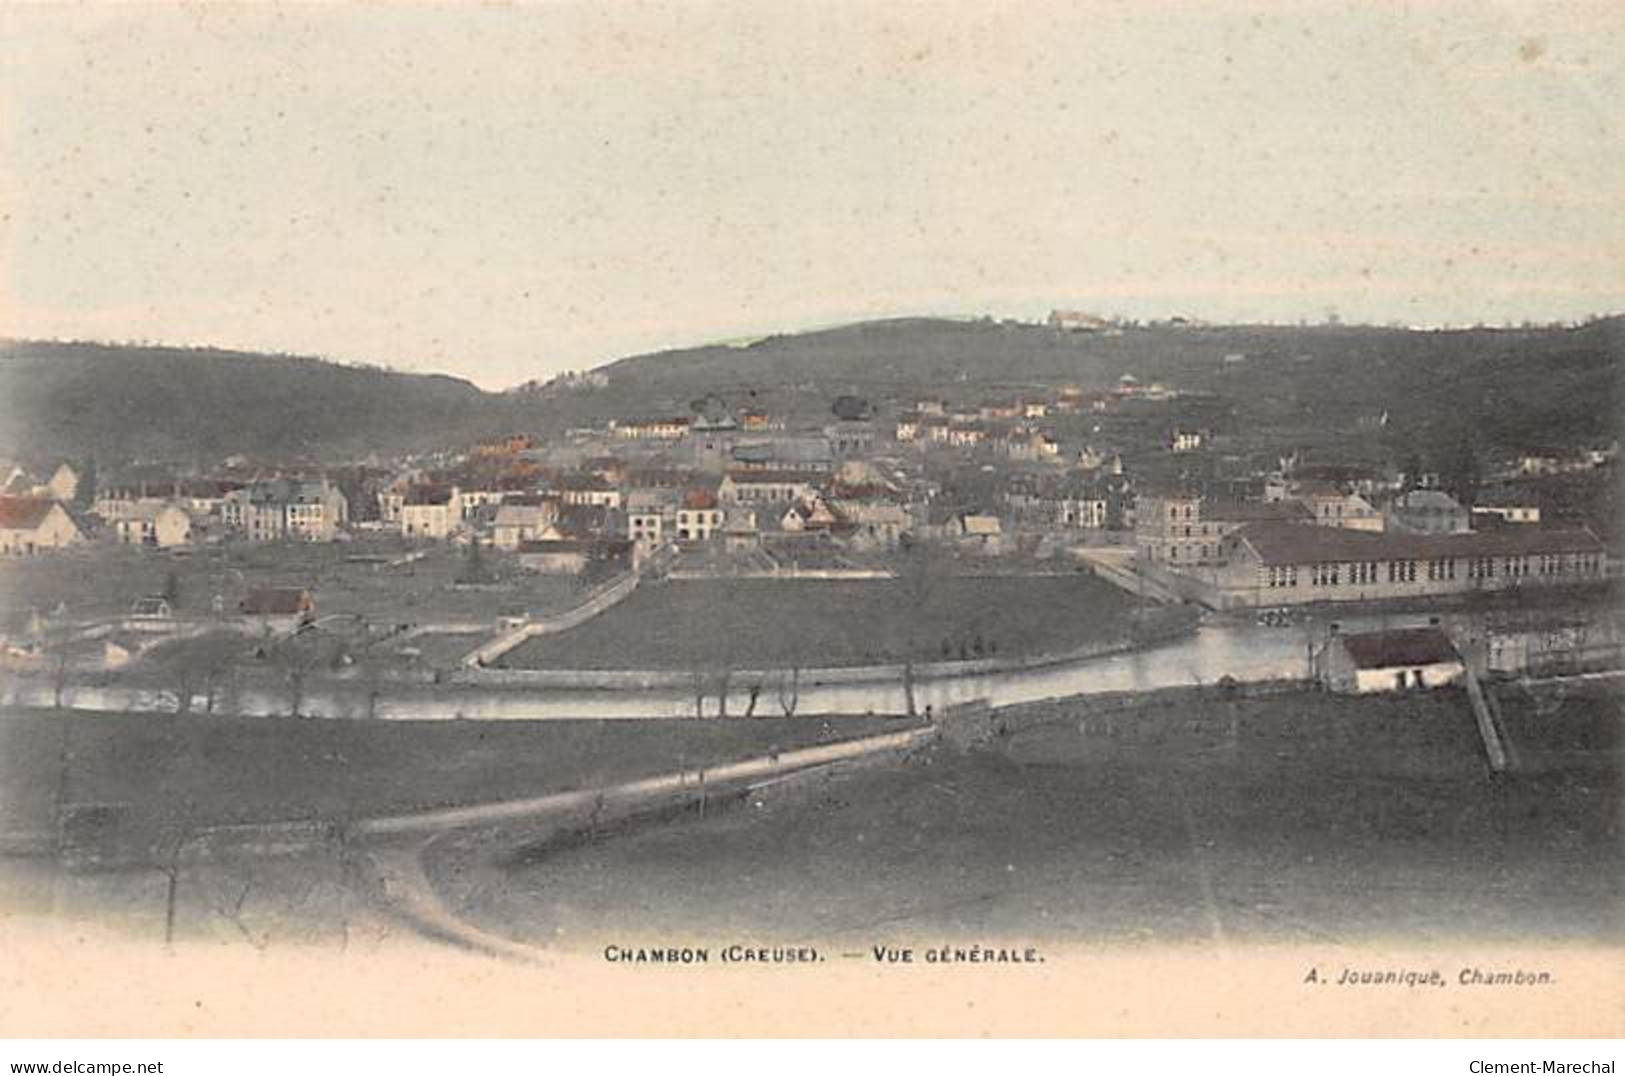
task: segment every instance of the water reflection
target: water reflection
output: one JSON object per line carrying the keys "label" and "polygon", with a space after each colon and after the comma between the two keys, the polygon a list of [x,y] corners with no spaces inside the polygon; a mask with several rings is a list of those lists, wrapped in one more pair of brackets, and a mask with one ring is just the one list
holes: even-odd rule
{"label": "water reflection", "polygon": [[[916,705],[922,710],[981,700],[1000,706],[1071,695],[1211,684],[1227,676],[1240,681],[1307,677],[1309,649],[1323,643],[1333,618],[1305,619],[1286,627],[1267,626],[1243,617],[1208,619],[1193,635],[1142,650],[1019,671],[921,681],[915,685]],[[371,711],[380,719],[526,719],[695,717],[697,693],[673,687],[623,690],[544,688],[521,690],[458,686],[398,694],[369,703],[361,691],[312,690],[301,706],[312,717],[361,718]],[[827,684],[803,675],[794,709],[795,715],[906,714],[907,702],[902,680]],[[66,706],[95,710],[172,710],[174,701],[166,692],[116,686],[69,688],[63,701]],[[744,715],[756,688],[756,716],[782,716],[777,679],[761,683],[736,675],[729,690],[729,715]],[[1336,617],[1340,630],[1356,631],[1426,625],[1426,614]],[[235,712],[255,716],[287,713],[287,699],[274,691],[243,691],[236,700]],[[11,684],[8,702],[49,707],[53,701],[50,684]],[[713,691],[703,702],[705,716],[716,715],[719,703]]]}

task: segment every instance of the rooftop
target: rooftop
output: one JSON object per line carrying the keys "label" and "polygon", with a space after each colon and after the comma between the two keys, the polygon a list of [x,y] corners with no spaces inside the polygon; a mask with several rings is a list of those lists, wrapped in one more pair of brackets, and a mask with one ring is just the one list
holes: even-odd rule
{"label": "rooftop", "polygon": [[777,468],[775,469],[729,469],[727,475],[737,484],[757,483],[762,484],[788,484],[801,483],[812,484],[823,480],[820,474],[789,469]]}
{"label": "rooftop", "polygon": [[34,530],[40,526],[56,502],[47,498],[0,496],[0,529]]}
{"label": "rooftop", "polygon": [[1309,519],[1312,515],[1300,501],[1271,501],[1217,500],[1203,500],[1201,507],[1201,518],[1205,521],[1252,523],[1280,521],[1291,522]]}
{"label": "rooftop", "polygon": [[1341,636],[1339,641],[1358,669],[1374,669],[1401,666],[1415,666],[1461,661],[1461,657],[1444,632],[1435,626],[1384,631]]}
{"label": "rooftop", "polygon": [[1584,528],[1552,528],[1532,525],[1489,531],[1435,535],[1367,531],[1282,523],[1263,523],[1246,526],[1237,534],[1238,539],[1249,545],[1266,565],[1342,561],[1526,555],[1546,553],[1600,552],[1603,546],[1594,534]]}
{"label": "rooftop", "polygon": [[249,591],[239,605],[244,613],[262,615],[292,615],[306,611],[311,605],[310,595],[303,588],[262,588]]}

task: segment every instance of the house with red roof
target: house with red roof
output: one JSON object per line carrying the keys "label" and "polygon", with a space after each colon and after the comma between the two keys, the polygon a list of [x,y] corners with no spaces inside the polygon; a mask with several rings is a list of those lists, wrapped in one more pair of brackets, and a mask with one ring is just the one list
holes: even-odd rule
{"label": "house with red roof", "polygon": [[49,550],[59,549],[84,541],[84,535],[60,502],[46,497],[0,496],[0,555],[31,555]]}

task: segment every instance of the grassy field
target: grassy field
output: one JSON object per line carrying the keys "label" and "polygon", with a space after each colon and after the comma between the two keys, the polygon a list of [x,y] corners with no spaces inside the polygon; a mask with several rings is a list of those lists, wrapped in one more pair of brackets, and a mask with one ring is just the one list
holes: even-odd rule
{"label": "grassy field", "polygon": [[[1619,941],[1625,938],[1618,768],[1550,772],[1495,781],[1486,776],[1462,696],[1452,692],[1404,701],[1299,695],[1241,701],[1233,714],[1216,709],[1116,714],[1110,726],[1082,707],[1068,718],[1012,733],[1000,749],[960,753],[943,746],[903,767],[760,797],[734,811],[644,828],[605,842],[556,850],[526,864],[495,866],[447,885],[464,913],[487,928],[547,944],[636,935],[678,945],[759,933],[834,949],[890,942],[995,941],[1226,942],[1237,938],[1314,944],[1403,939]],[[1592,723],[1620,720],[1618,701]],[[1190,732],[1193,718],[1211,726],[1204,736]]]}
{"label": "grassy field", "polygon": [[1476,777],[1485,773],[1484,752],[1464,694],[1456,690],[1360,697],[1303,691],[1268,697],[1228,696],[1219,688],[1197,695],[1180,691],[1154,692],[1125,710],[1090,704],[1096,700],[1065,700],[1012,709],[1022,722],[1009,725],[1026,730],[1002,746],[1007,756],[1024,764],[1075,764],[1135,767],[1154,759],[1158,766],[1235,767],[1290,773],[1303,769],[1340,779],[1346,774],[1362,775]]}
{"label": "grassy field", "polygon": [[933,583],[923,603],[912,604],[906,584],[897,581],[747,580],[680,581],[640,588],[628,599],[573,631],[532,639],[508,654],[500,664],[514,668],[648,668],[837,666],[892,662],[911,654],[918,661],[1017,656],[1071,650],[1087,643],[1108,641],[1126,633],[1133,599],[1109,584],[1082,574],[1051,577],[945,577]]}
{"label": "grassy field", "polygon": [[1533,688],[1515,683],[1500,685],[1494,688],[1501,707],[1505,735],[1519,762],[1527,769],[1605,769],[1619,771],[1625,766],[1625,724],[1620,720],[1621,700],[1619,684],[1594,681],[1551,685]]}
{"label": "grassy field", "polygon": [[36,832],[53,826],[56,803],[128,803],[139,817],[182,820],[198,825],[251,821],[342,819],[548,793],[904,727],[906,723],[888,719],[759,719],[728,721],[455,721],[411,723],[0,711],[0,831]]}
{"label": "grassy field", "polygon": [[238,544],[197,550],[178,556],[170,552],[97,544],[61,554],[0,562],[0,631],[17,631],[34,609],[44,616],[61,606],[69,623],[127,614],[136,598],[165,592],[172,575],[179,594],[177,615],[208,615],[218,594],[227,613],[234,613],[244,593],[255,587],[296,586],[312,589],[319,614],[353,612],[380,623],[427,623],[439,621],[494,621],[499,615],[568,607],[581,591],[575,580],[529,575],[498,554],[487,552],[486,563],[501,574],[497,584],[487,587],[455,586],[466,553],[450,546],[423,546],[425,557],[396,567],[353,557],[399,557],[413,548],[399,542],[356,542],[337,544]]}

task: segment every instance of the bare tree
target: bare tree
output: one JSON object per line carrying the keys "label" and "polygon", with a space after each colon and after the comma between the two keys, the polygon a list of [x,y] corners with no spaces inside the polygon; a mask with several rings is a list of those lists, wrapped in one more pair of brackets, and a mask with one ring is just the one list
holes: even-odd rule
{"label": "bare tree", "polygon": [[278,672],[286,694],[290,717],[301,717],[310,677],[324,667],[335,668],[347,652],[341,641],[314,629],[305,629],[279,640],[271,645],[267,655]]}
{"label": "bare tree", "polygon": [[205,713],[213,713],[223,683],[232,676],[244,645],[241,638],[231,633],[216,631],[191,638],[178,640],[161,646],[152,656],[152,662],[164,675],[175,695],[177,713],[190,713],[199,694],[203,695]]}
{"label": "bare tree", "polygon": [[147,863],[165,878],[165,945],[172,944],[175,934],[181,881],[187,853],[196,840],[196,804],[187,785],[204,768],[204,723],[177,716],[172,727],[170,749],[161,763],[165,787],[174,790],[174,799],[160,807],[144,826],[145,839],[141,842]]}
{"label": "bare tree", "polygon": [[71,655],[66,647],[59,647],[50,653],[49,662],[53,695],[53,708],[63,709],[66,689],[69,681],[72,665]]}
{"label": "bare tree", "polygon": [[379,702],[383,694],[384,674],[383,662],[378,654],[368,654],[362,663],[362,680],[365,693],[365,717],[370,720],[377,717]]}
{"label": "bare tree", "polygon": [[728,698],[732,674],[731,664],[723,663],[716,675],[716,679],[718,698],[718,716],[725,719],[728,715]]}
{"label": "bare tree", "polygon": [[270,944],[269,932],[257,932],[250,927],[244,910],[247,900],[254,890],[254,879],[251,872],[247,878],[242,878],[233,873],[222,879],[223,885],[216,887],[212,903],[216,914],[233,926],[244,939],[256,949],[263,950]]}
{"label": "bare tree", "polygon": [[903,685],[907,714],[911,717],[917,715],[917,705],[915,691],[915,674],[913,653],[911,648],[905,648],[903,664]]}
{"label": "bare tree", "polygon": [[693,692],[696,710],[695,717],[704,718],[704,703],[706,695],[706,670],[702,667],[698,666],[690,671],[690,679]]}
{"label": "bare tree", "polygon": [[690,671],[690,682],[694,695],[697,717],[703,717],[705,700],[713,690],[717,694],[717,717],[728,718],[729,694],[734,672],[732,656],[724,655],[712,660],[698,659]]}
{"label": "bare tree", "polygon": [[154,866],[166,878],[165,901],[164,943],[167,947],[173,944],[177,914],[180,873],[180,859],[181,843],[176,841],[168,850],[155,849]]}
{"label": "bare tree", "polygon": [[798,663],[793,663],[789,671],[788,680],[782,669],[779,674],[777,684],[777,695],[780,708],[786,717],[794,716],[799,703],[800,681],[800,667]]}
{"label": "bare tree", "polygon": [[896,643],[901,654],[906,712],[910,717],[918,715],[915,662],[921,641],[921,633],[926,623],[926,608],[945,569],[939,549],[910,535],[903,535],[899,542],[897,564],[897,577],[901,603],[905,613],[903,628]]}

